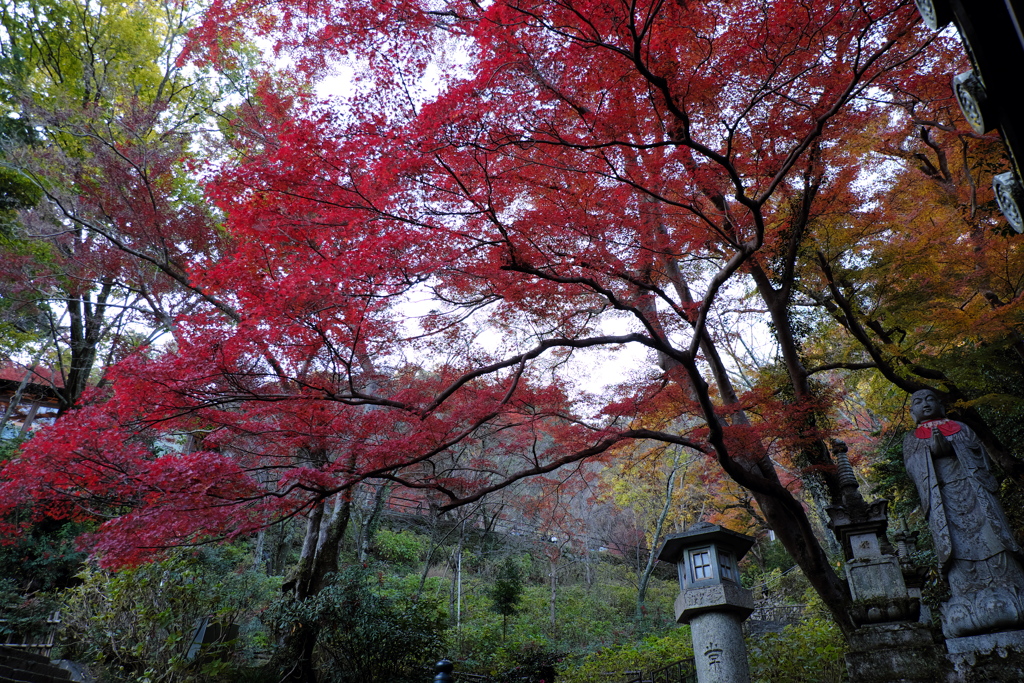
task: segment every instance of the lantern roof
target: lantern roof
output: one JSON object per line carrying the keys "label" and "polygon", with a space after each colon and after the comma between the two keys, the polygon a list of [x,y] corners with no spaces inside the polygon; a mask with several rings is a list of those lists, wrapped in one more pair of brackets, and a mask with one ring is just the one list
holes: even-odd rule
{"label": "lantern roof", "polygon": [[713,544],[733,553],[737,562],[749,551],[755,541],[753,537],[707,522],[698,522],[684,532],[667,536],[658,554],[657,559],[671,563],[678,563],[682,559],[683,553],[687,548]]}

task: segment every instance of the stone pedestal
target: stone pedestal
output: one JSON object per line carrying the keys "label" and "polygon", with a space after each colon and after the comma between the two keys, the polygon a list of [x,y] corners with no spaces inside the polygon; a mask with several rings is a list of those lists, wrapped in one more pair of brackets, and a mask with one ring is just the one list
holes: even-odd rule
{"label": "stone pedestal", "polygon": [[857,683],[936,683],[946,680],[947,675],[943,666],[941,649],[934,641],[931,630],[923,624],[903,622],[867,625],[857,629],[849,638],[850,651],[845,657],[851,680]]}
{"label": "stone pedestal", "polygon": [[[904,569],[886,537],[888,500],[881,499],[868,503],[864,502],[855,488],[855,481],[845,496],[843,505],[829,507],[830,525],[840,539],[846,559],[846,574],[852,602],[849,615],[857,626],[898,622],[915,622],[920,616],[920,601],[918,597],[911,596],[905,583]],[[844,457],[840,463],[849,467]]]}
{"label": "stone pedestal", "polygon": [[704,587],[682,590],[675,603],[677,621],[690,624],[698,683],[749,683],[750,679],[747,652],[742,633],[742,623],[754,609],[752,592],[735,584],[723,583]]}
{"label": "stone pedestal", "polygon": [[905,621],[914,622],[920,617],[920,599],[910,596],[905,587],[902,568],[896,558],[891,556],[880,556],[875,558],[852,560],[848,562],[846,569],[850,591],[854,602],[849,611],[854,622],[859,625],[886,623]]}
{"label": "stone pedestal", "polygon": [[1017,630],[946,639],[946,648],[948,652],[946,658],[952,667],[952,672],[946,681],[950,683],[1017,683],[1024,680],[1024,630]]}
{"label": "stone pedestal", "polygon": [[742,619],[739,615],[729,612],[706,612],[690,619],[689,623],[691,631],[698,683],[749,683],[750,677],[745,644],[742,634]]}

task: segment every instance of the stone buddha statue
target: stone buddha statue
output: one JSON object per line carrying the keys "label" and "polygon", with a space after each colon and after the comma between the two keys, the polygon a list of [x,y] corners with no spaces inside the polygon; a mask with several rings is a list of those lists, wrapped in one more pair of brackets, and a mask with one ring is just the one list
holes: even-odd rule
{"label": "stone buddha statue", "polygon": [[1021,549],[1016,541],[997,497],[998,484],[991,471],[989,457],[977,436],[967,425],[946,418],[945,409],[936,393],[927,389],[912,394],[910,409],[918,427],[904,438],[904,462],[909,475],[915,483],[932,536],[942,575],[948,582],[953,597],[942,607],[943,631],[947,638],[1018,629],[1024,625],[1024,574]]}

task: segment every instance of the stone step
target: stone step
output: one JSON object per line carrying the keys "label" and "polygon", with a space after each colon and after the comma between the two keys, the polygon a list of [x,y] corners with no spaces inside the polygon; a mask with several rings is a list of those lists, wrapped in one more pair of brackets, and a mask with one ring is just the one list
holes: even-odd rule
{"label": "stone step", "polygon": [[0,646],[0,683],[61,683],[70,680],[70,672],[52,664],[50,660],[44,656],[12,648]]}
{"label": "stone step", "polygon": [[44,664],[50,664],[50,659],[42,655],[30,652],[27,650],[0,645],[0,660],[9,657],[14,657],[17,661],[30,662],[34,662]]}

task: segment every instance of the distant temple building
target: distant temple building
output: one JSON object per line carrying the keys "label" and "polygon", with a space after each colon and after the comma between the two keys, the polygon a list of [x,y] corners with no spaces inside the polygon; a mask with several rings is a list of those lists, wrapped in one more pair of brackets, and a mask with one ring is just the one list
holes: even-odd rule
{"label": "distant temple building", "polygon": [[9,439],[24,437],[36,427],[53,424],[57,415],[59,403],[54,388],[64,386],[60,375],[40,366],[31,368],[15,363],[9,362],[0,369],[0,416],[6,415],[0,438]]}

